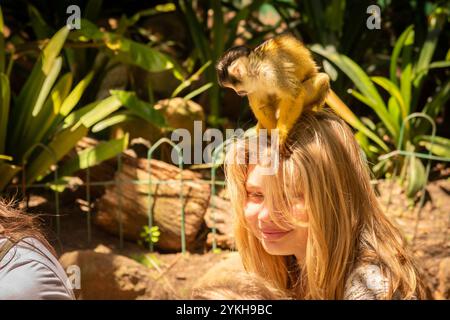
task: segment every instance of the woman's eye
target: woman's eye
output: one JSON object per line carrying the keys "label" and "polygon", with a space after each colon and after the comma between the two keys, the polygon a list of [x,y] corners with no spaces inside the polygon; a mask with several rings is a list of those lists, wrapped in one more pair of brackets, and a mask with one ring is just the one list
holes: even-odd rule
{"label": "woman's eye", "polygon": [[257,199],[263,199],[263,197],[264,197],[262,193],[250,192],[246,195],[250,198]]}

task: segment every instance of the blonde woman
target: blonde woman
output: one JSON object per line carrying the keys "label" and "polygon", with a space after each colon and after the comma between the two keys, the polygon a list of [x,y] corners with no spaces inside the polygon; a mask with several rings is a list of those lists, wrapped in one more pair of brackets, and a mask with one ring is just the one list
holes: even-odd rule
{"label": "blonde woman", "polygon": [[[306,111],[291,130],[287,142],[290,155],[280,158],[279,168],[275,174],[267,174],[267,167],[261,163],[249,164],[251,139],[241,138],[227,150],[225,169],[228,189],[235,213],[235,230],[236,244],[246,270],[263,278],[276,288],[297,299],[425,299],[425,289],[413,260],[405,247],[400,232],[383,213],[370,183],[368,167],[350,128],[339,117],[328,111]],[[246,161],[236,161],[244,153]],[[270,154],[270,148],[266,148],[266,154]]]}

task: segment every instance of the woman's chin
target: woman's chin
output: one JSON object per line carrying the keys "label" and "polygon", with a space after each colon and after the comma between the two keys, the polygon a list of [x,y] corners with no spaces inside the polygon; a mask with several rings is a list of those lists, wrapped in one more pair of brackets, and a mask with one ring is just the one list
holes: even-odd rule
{"label": "woman's chin", "polygon": [[262,239],[262,245],[266,252],[270,254],[271,255],[291,255],[292,253],[288,251],[291,251],[283,247],[282,243],[274,241],[270,241],[265,239]]}

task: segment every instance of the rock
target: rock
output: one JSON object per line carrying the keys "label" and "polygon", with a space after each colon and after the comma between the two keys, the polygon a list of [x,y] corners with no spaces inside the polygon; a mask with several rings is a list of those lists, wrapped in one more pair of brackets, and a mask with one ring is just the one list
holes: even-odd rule
{"label": "rock", "polygon": [[[200,176],[190,170],[183,170],[181,173],[179,168],[158,160],[151,160],[151,176],[153,181],[160,180],[166,181],[173,180],[174,184],[152,184],[151,191],[154,200],[149,204],[148,193],[150,187],[146,184],[137,185],[125,182],[131,180],[148,180],[148,173],[149,161],[145,159],[135,159],[131,158],[124,158],[121,173],[116,173],[115,178],[122,183],[107,186],[105,193],[97,202],[98,211],[94,218],[96,224],[110,233],[118,235],[121,220],[124,238],[131,240],[142,240],[140,235],[143,230],[143,226],[148,224],[148,210],[150,204],[153,214],[153,224],[159,227],[161,234],[156,245],[159,249],[180,251],[181,247],[181,210],[183,205],[185,216],[185,234],[186,244],[188,249],[195,245],[196,238],[203,225],[205,213],[209,204],[210,192],[210,185],[195,180]],[[180,192],[179,179],[180,173],[185,180],[189,179],[191,181],[184,181],[182,192],[184,199],[182,204],[179,198]]]}
{"label": "rock", "polygon": [[102,253],[89,250],[67,252],[60,257],[60,261],[65,270],[74,264],[80,268],[81,284],[80,289],[73,290],[78,299],[89,300],[105,299],[118,300],[122,300],[137,299],[143,296],[155,299],[167,299],[169,295],[167,291],[163,288],[161,283],[155,281],[156,276],[152,270],[137,262],[124,256],[107,253]]}
{"label": "rock", "polygon": [[439,298],[448,300],[449,298],[450,300],[450,257],[449,257],[442,259],[439,265],[439,271],[438,275],[439,281],[439,289],[438,287],[440,297]]}
{"label": "rock", "polygon": [[[235,247],[233,228],[233,214],[231,209],[231,205],[229,200],[218,196],[213,196],[210,201],[210,205],[205,215],[205,221],[208,228],[212,229],[214,226],[214,222],[215,220],[216,232],[215,239],[218,247],[226,249],[234,249]],[[207,246],[212,247],[213,243],[214,235],[212,231],[207,235]]]}
{"label": "rock", "polygon": [[225,278],[232,277],[233,273],[245,272],[244,266],[243,266],[241,258],[238,252],[230,252],[222,257],[221,261],[217,263],[212,267],[194,284],[193,289],[200,288],[203,286],[211,285],[215,283],[220,282]]}

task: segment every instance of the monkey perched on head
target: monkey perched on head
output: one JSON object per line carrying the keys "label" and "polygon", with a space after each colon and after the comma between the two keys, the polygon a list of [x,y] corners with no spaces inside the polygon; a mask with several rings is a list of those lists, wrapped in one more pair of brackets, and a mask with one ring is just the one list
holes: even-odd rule
{"label": "monkey perched on head", "polygon": [[244,45],[231,48],[224,53],[216,65],[217,74],[220,86],[234,89],[239,96],[248,96],[250,106],[258,121],[256,129],[266,128],[270,134],[270,129],[278,129],[279,139],[279,146],[284,150],[284,144],[287,138],[289,131],[300,116],[304,109],[323,106],[325,99],[330,87],[328,74],[319,73],[308,49],[295,36],[288,34],[282,34],[268,40],[252,50]]}

